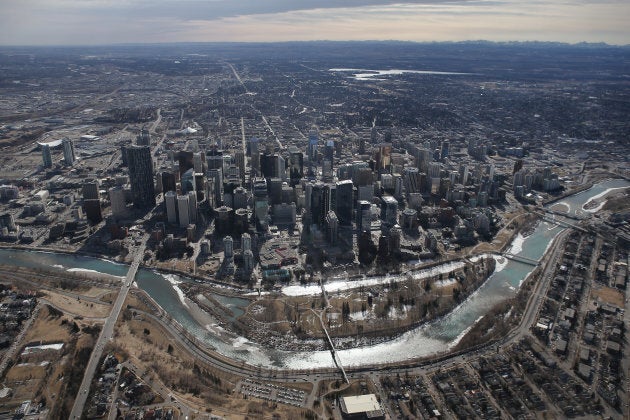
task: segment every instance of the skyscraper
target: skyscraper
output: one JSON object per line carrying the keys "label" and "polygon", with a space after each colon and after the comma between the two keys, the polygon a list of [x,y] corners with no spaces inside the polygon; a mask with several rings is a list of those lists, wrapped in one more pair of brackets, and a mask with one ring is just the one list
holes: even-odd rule
{"label": "skyscraper", "polygon": [[309,161],[313,162],[316,161],[317,157],[318,140],[318,136],[317,132],[313,131],[312,130],[309,134],[309,140],[307,154],[308,152],[308,157]]}
{"label": "skyscraper", "polygon": [[132,196],[134,207],[142,209],[150,208],[154,207],[156,203],[155,198],[155,192],[153,176],[153,164],[149,146],[131,146],[127,148],[127,156]]}
{"label": "skyscraper", "polygon": [[173,224],[177,223],[177,195],[175,191],[167,191],[164,196],[165,196],[165,202],[167,215],[167,219],[169,223]]}
{"label": "skyscraper", "polygon": [[246,273],[249,273],[253,270],[254,266],[254,259],[253,252],[250,250],[245,250],[243,253],[243,268]]}
{"label": "skyscraper", "polygon": [[246,163],[244,151],[240,150],[235,152],[234,160],[237,167],[238,167],[239,173],[239,179],[240,177],[242,183],[246,182],[245,181],[245,175]]}
{"label": "skyscraper", "polygon": [[176,175],[174,172],[168,171],[163,171],[161,175],[162,185],[162,191],[166,193],[166,192],[171,191],[176,191]]}
{"label": "skyscraper", "polygon": [[333,246],[337,244],[338,234],[338,230],[339,222],[335,212],[331,210],[327,213],[326,220],[327,231],[326,231],[329,244]]}
{"label": "skyscraper", "polygon": [[308,155],[309,165],[308,175],[311,176],[315,174],[315,170],[317,159],[318,137],[316,132],[311,132],[309,135],[309,140],[307,152]]}
{"label": "skyscraper", "polygon": [[289,164],[289,169],[290,185],[294,186],[298,184],[304,175],[303,168],[303,153],[296,148],[292,148],[290,151]]}
{"label": "skyscraper", "polygon": [[190,223],[190,210],[189,208],[190,204],[188,195],[181,195],[177,197],[178,210],[179,218],[179,223],[180,227],[187,227]]}
{"label": "skyscraper", "polygon": [[357,209],[357,228],[359,232],[365,231],[369,231],[371,228],[371,218],[372,220],[371,211],[371,206],[370,202],[366,201],[359,201]]}
{"label": "skyscraper", "polygon": [[116,186],[109,189],[109,196],[111,205],[112,215],[115,219],[118,219],[124,217],[126,213],[126,206],[124,190],[122,186]]}
{"label": "skyscraper", "polygon": [[416,193],[421,191],[421,186],[420,173],[418,168],[412,167],[408,167],[403,169],[403,181],[406,193],[408,194],[412,193]]}
{"label": "skyscraper", "polygon": [[259,143],[259,139],[254,137],[250,140],[249,144],[250,160],[251,167],[255,177],[260,174],[260,158]]}
{"label": "skyscraper", "polygon": [[207,151],[206,156],[207,166],[207,170],[218,169],[222,171],[223,167],[223,155],[224,155],[223,151],[219,149],[215,145]]}
{"label": "skyscraper", "polygon": [[219,169],[209,169],[207,175],[207,182],[206,184],[207,192],[206,196],[208,200],[208,202],[212,208],[217,208],[221,206],[223,201],[223,182],[222,171]]}
{"label": "skyscraper", "polygon": [[336,143],[332,140],[327,140],[326,143],[324,150],[324,159],[330,160],[332,162],[334,158],[335,144]]}
{"label": "skyscraper", "polygon": [[444,159],[449,156],[450,148],[450,143],[448,140],[444,140],[441,145],[440,156],[441,159]]}
{"label": "skyscraper", "polygon": [[198,208],[197,197],[195,191],[190,191],[188,192],[189,202],[188,206],[189,214],[189,219],[190,223],[196,223],[197,219]]}
{"label": "skyscraper", "polygon": [[340,226],[352,226],[352,218],[354,201],[353,198],[353,190],[354,186],[351,180],[344,180],[336,183],[336,199],[335,203],[336,205],[335,212]]}
{"label": "skyscraper", "polygon": [[392,146],[390,143],[381,143],[378,147],[376,151],[375,162],[376,160],[376,170],[384,170],[388,169],[391,164],[391,160]]}
{"label": "skyscraper", "polygon": [[99,199],[99,182],[95,179],[87,179],[82,186],[82,194],[84,199]]}
{"label": "skyscraper", "polygon": [[84,199],[83,204],[87,219],[89,220],[94,224],[99,223],[102,219],[102,215],[100,201],[99,199]]}
{"label": "skyscraper", "polygon": [[44,168],[48,168],[52,167],[52,158],[50,146],[46,144],[42,144],[44,145],[41,145],[42,152],[43,164]]}
{"label": "skyscraper", "polygon": [[325,184],[321,183],[316,183],[312,188],[310,205],[311,223],[320,226],[322,226],[325,220],[326,212],[324,212],[325,204],[324,189],[325,191]]}
{"label": "skyscraper", "polygon": [[251,247],[252,243],[251,236],[247,233],[243,233],[241,237],[241,241],[242,251],[244,252],[252,249]]}
{"label": "skyscraper", "polygon": [[136,144],[140,146],[150,146],[150,142],[151,140],[149,132],[144,128],[143,128],[140,133],[137,137],[136,140]]}
{"label": "skyscraper", "polygon": [[260,157],[260,169],[261,173],[264,178],[269,178],[274,176],[275,155],[267,153],[263,153]]}
{"label": "skyscraper", "polygon": [[253,187],[252,187],[254,199],[254,217],[258,222],[262,226],[266,225],[269,208],[268,197],[267,184],[264,178],[255,178],[253,181]]}
{"label": "skyscraper", "polygon": [[75,151],[73,141],[65,137],[62,141],[64,160],[65,164],[70,166],[73,165],[76,159]]}
{"label": "skyscraper", "polygon": [[226,236],[223,238],[224,252],[224,258],[229,261],[230,259],[231,261],[234,255],[233,240],[231,236]]}
{"label": "skyscraper", "polygon": [[388,225],[390,227],[396,225],[398,220],[397,216],[398,210],[398,201],[394,198],[390,196],[383,196],[381,199],[381,218],[384,224]]}

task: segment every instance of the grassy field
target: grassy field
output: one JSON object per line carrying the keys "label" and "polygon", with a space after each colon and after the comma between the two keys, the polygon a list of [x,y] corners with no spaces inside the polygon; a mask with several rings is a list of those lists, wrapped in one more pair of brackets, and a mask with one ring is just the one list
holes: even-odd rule
{"label": "grassy field", "polygon": [[213,413],[229,419],[262,418],[271,418],[275,415],[282,419],[289,418],[299,419],[304,417],[305,409],[244,397],[240,394],[234,394],[233,390],[238,380],[242,379],[205,365],[194,358],[160,325],[152,319],[139,313],[134,316],[132,310],[126,310],[117,325],[113,350],[126,356],[141,369],[147,371],[177,395],[179,399],[203,412],[209,410]]}
{"label": "grassy field", "polygon": [[620,291],[614,288],[596,285],[591,291],[592,297],[598,299],[602,302],[606,303],[622,308],[624,307],[624,301],[625,295]]}
{"label": "grassy field", "polygon": [[44,291],[43,294],[45,299],[64,312],[76,316],[91,318],[103,318],[108,316],[111,311],[111,305],[83,300],[69,297],[69,296],[51,291]]}
{"label": "grassy field", "polygon": [[79,382],[83,371],[76,354],[83,349],[87,349],[88,356],[94,341],[90,328],[84,330],[84,327],[92,327],[91,323],[76,321],[74,317],[65,315],[58,310],[45,305],[41,310],[20,344],[22,348],[27,344],[50,343],[63,343],[62,349],[57,351],[52,350],[16,357],[13,364],[6,373],[3,381],[6,386],[12,389],[12,396],[0,401],[0,409],[13,410],[23,401],[30,400],[36,403],[42,403],[51,410],[51,418],[64,417],[67,411],[72,405],[76,393],[74,389],[78,378]]}

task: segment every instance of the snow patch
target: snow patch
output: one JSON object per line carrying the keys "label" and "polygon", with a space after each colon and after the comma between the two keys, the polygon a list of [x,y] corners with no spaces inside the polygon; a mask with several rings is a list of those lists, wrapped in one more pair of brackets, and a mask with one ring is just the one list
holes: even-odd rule
{"label": "snow patch", "polygon": [[503,270],[508,264],[509,260],[507,258],[500,256],[494,255],[493,258],[496,261],[494,273],[499,272]]}
{"label": "snow patch", "polygon": [[483,317],[483,315],[477,318],[474,322],[460,333],[452,342],[448,344],[448,348],[451,349],[457,345],[464,337],[465,335],[469,333],[472,329]]}
{"label": "snow patch", "polygon": [[359,312],[352,312],[349,316],[352,321],[363,321],[369,319],[373,319],[375,316],[373,312],[374,311],[368,310],[364,312],[359,311]]}
{"label": "snow patch", "polygon": [[185,307],[189,308],[189,306],[186,300],[186,298],[183,291],[177,286],[183,282],[183,281],[176,278],[176,276],[171,274],[165,274],[167,275],[163,275],[163,276],[173,287],[178,296],[180,301]]}
{"label": "snow patch", "polygon": [[237,338],[233,340],[232,344],[234,348],[239,348],[243,347],[247,346],[252,343],[244,337],[240,336],[237,337]]}
{"label": "snow patch", "polygon": [[523,251],[523,245],[526,238],[520,233],[518,233],[513,241],[512,240],[511,246],[508,250],[509,254],[516,255]]}
{"label": "snow patch", "polygon": [[447,287],[457,283],[457,280],[454,278],[448,278],[450,279],[441,280],[434,282],[433,286],[439,288]]}

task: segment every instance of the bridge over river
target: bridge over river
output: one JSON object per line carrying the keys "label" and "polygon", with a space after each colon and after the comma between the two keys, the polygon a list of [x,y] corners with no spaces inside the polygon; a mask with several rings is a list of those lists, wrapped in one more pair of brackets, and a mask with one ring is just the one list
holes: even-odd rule
{"label": "bridge over river", "polygon": [[500,255],[510,260],[526,264],[533,266],[537,266],[539,265],[539,261],[537,260],[518,255],[516,255],[509,253],[505,253]]}

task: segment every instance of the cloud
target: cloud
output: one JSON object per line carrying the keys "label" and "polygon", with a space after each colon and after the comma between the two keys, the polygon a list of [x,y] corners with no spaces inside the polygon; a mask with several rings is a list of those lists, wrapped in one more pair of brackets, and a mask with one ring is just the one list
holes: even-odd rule
{"label": "cloud", "polygon": [[630,14],[630,2],[623,0],[566,0],[562,2],[501,0],[433,0],[400,2],[392,0],[274,0],[220,0],[208,1],[182,0],[56,0],[1,0],[0,5],[0,44],[92,44],[138,42],[221,41],[275,41],[332,39],[337,40],[392,39],[418,41],[434,41],[480,39],[497,40],[541,40],[575,42],[585,41],[629,44],[630,40],[626,19]]}

